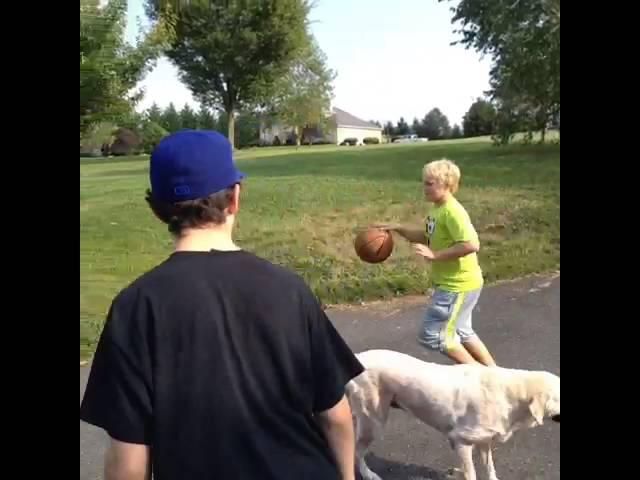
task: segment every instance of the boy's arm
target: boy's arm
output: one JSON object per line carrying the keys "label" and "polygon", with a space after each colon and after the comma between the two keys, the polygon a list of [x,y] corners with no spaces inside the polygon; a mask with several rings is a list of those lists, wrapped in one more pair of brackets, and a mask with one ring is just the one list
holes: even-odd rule
{"label": "boy's arm", "polygon": [[342,398],[333,408],[317,413],[318,423],[326,438],[340,471],[342,480],[355,480],[355,470],[354,466],[355,452],[355,441],[352,416],[350,406],[346,397],[344,394]]}
{"label": "boy's arm", "polygon": [[388,231],[394,231],[412,243],[421,243],[425,244],[427,241],[426,237],[426,233],[424,229],[417,229],[413,227],[408,227],[398,224],[389,224],[380,223],[374,224],[371,227],[380,229]]}
{"label": "boy's arm", "polygon": [[438,261],[449,260],[463,257],[465,256],[479,251],[479,243],[473,240],[455,244],[451,247],[438,251],[434,251],[425,245],[421,244],[413,244],[417,254],[422,256],[432,261]]}
{"label": "boy's arm", "polygon": [[105,480],[151,480],[150,454],[148,445],[126,443],[112,438],[106,453],[105,460]]}
{"label": "boy's arm", "polygon": [[349,404],[345,394],[345,386],[354,378],[363,372],[364,368],[335,328],[323,310],[314,294],[306,286],[303,303],[310,330],[310,349],[313,378],[313,403],[312,408],[321,429],[326,439],[340,471],[342,480],[355,480],[354,473],[355,445],[352,416]]}

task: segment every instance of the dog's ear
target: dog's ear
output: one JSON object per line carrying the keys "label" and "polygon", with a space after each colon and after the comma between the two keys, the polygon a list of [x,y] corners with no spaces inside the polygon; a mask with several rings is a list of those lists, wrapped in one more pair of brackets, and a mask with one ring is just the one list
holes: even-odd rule
{"label": "dog's ear", "polygon": [[536,394],[532,399],[529,405],[529,409],[531,414],[539,426],[543,424],[543,419],[545,414],[545,410],[546,396],[542,394]]}

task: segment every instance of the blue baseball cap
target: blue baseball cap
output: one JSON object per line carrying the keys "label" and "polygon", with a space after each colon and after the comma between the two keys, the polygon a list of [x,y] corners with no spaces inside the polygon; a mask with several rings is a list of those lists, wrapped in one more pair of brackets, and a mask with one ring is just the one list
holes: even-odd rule
{"label": "blue baseball cap", "polygon": [[162,139],[151,154],[150,165],[150,173],[151,193],[155,199],[172,203],[206,197],[213,193],[229,188],[240,181],[246,175],[236,169],[231,145],[227,138],[215,131],[195,130],[181,130]]}

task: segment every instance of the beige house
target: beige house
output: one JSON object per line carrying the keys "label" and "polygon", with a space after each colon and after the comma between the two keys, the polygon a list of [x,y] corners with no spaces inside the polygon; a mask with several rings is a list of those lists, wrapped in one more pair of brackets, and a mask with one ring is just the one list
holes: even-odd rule
{"label": "beige house", "polygon": [[[363,142],[364,138],[372,137],[377,138],[380,143],[382,142],[382,128],[376,125],[361,119],[347,112],[337,108],[333,108],[331,118],[329,124],[332,125],[327,132],[322,132],[315,128],[305,128],[302,133],[302,141],[316,143],[327,142],[339,145],[346,139],[350,139],[355,138],[360,146]],[[288,142],[295,142],[295,134],[293,128],[280,125],[274,125],[268,126],[262,125],[260,129],[260,142],[264,144],[271,145],[275,142],[284,144]]]}
{"label": "beige house", "polygon": [[347,112],[337,108],[333,108],[333,115],[335,127],[334,132],[330,132],[327,136],[333,140],[333,143],[340,144],[347,138],[356,138],[358,143],[361,144],[364,138],[371,137],[377,138],[380,144],[382,141],[382,128],[376,125],[361,119]]}

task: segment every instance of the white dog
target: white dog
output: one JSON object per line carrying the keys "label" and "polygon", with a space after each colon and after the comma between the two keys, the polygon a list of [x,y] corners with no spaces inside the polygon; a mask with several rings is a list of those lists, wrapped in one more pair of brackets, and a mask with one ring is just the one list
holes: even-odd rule
{"label": "white dog", "polygon": [[491,450],[493,442],[505,443],[515,431],[541,425],[545,417],[560,422],[560,377],[547,372],[519,370],[477,365],[444,365],[426,362],[405,354],[387,350],[371,350],[356,355],[365,368],[362,374],[350,381],[347,387],[347,394],[353,414],[356,434],[356,465],[364,480],[381,480],[379,476],[369,469],[364,458],[368,448],[381,432],[387,419],[390,406],[399,407],[447,436],[451,446],[459,456],[465,480],[476,480],[476,475],[472,457],[473,447],[478,446],[489,480],[497,480]]}

